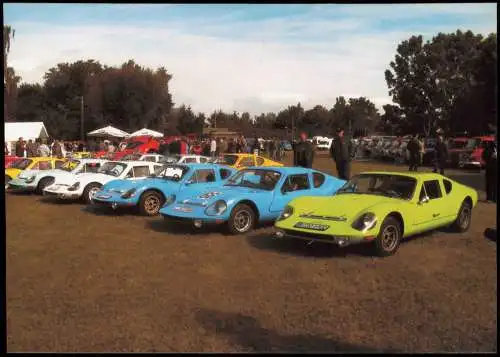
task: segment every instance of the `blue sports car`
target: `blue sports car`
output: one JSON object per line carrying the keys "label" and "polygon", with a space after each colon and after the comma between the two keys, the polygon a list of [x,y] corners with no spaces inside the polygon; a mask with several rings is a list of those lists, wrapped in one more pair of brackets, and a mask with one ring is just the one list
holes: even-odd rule
{"label": "blue sports car", "polygon": [[239,171],[222,184],[208,188],[196,189],[187,188],[178,195],[175,201],[168,201],[159,213],[167,219],[191,222],[195,227],[199,228],[207,224],[227,224],[229,231],[234,234],[241,234],[250,231],[257,222],[276,220],[288,203],[293,199],[300,196],[324,196],[333,195],[346,181],[315,170],[298,167],[251,167]]}
{"label": "blue sports car", "polygon": [[133,180],[113,180],[104,185],[101,190],[94,195],[93,199],[93,203],[106,205],[110,206],[114,209],[121,206],[138,206],[142,215],[153,216],[157,214],[160,209],[164,204],[175,200],[176,195],[181,191],[189,188],[190,190],[201,187],[206,188],[218,183],[220,184],[237,171],[228,167],[209,163],[203,164],[167,164],[159,168],[154,175],[146,178]]}

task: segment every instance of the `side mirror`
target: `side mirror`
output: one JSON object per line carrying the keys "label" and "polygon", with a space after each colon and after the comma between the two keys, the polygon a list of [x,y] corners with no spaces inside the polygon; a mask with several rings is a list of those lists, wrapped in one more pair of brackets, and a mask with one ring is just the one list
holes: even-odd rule
{"label": "side mirror", "polygon": [[428,196],[424,196],[419,202],[420,206],[421,205],[428,203],[430,199],[429,198]]}
{"label": "side mirror", "polygon": [[190,185],[194,183],[195,183],[195,181],[190,179],[191,180],[187,180],[185,183],[186,186]]}

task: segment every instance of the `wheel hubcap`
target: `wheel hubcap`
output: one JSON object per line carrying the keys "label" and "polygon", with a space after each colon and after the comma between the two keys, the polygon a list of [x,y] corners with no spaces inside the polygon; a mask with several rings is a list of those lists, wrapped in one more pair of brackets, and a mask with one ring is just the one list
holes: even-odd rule
{"label": "wheel hubcap", "polygon": [[160,203],[160,200],[155,196],[149,196],[145,201],[145,208],[146,212],[150,214],[154,214],[158,211]]}
{"label": "wheel hubcap", "polygon": [[382,246],[384,250],[389,251],[393,250],[396,246],[398,241],[398,232],[396,227],[392,225],[385,227],[385,228],[382,234]]}
{"label": "wheel hubcap", "polygon": [[468,227],[469,221],[470,210],[468,206],[467,206],[463,208],[460,217],[460,224],[462,228]]}
{"label": "wheel hubcap", "polygon": [[239,232],[243,232],[249,229],[251,224],[251,216],[249,212],[245,210],[246,211],[239,211],[236,215],[234,219],[234,225],[235,229]]}
{"label": "wheel hubcap", "polygon": [[93,187],[93,188],[89,190],[89,200],[92,201],[95,195],[99,190],[99,188],[97,187]]}

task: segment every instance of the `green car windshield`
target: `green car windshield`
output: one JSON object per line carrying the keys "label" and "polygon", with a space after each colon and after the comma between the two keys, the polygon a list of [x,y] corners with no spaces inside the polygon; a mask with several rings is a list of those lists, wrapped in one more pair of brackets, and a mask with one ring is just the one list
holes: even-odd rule
{"label": "green car windshield", "polygon": [[338,190],[336,194],[362,194],[379,195],[387,197],[407,200],[411,200],[415,191],[417,180],[411,177],[401,175],[381,174],[361,174],[354,177]]}

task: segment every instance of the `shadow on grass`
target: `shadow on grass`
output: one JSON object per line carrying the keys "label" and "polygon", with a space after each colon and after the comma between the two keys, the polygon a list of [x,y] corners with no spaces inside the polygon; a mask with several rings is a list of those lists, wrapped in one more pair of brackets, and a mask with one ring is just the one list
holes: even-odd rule
{"label": "shadow on grass", "polygon": [[222,334],[230,339],[233,344],[241,346],[246,352],[300,352],[304,353],[309,352],[396,352],[394,351],[382,351],[366,346],[361,346],[343,342],[335,341],[325,337],[314,335],[284,335],[272,330],[264,328],[256,318],[238,313],[228,313],[205,309],[197,309],[195,313],[197,322],[208,332],[215,334]]}
{"label": "shadow on grass", "polygon": [[187,235],[202,236],[213,233],[219,233],[225,235],[226,233],[223,226],[213,226],[211,225],[200,228],[197,228],[192,225],[192,223],[186,222],[177,222],[169,220],[165,220],[162,216],[158,216],[154,219],[145,222],[145,227],[152,230],[156,232],[169,234],[174,235],[180,235],[184,236]]}
{"label": "shadow on grass", "polygon": [[40,202],[45,203],[43,204],[58,205],[68,205],[78,203],[80,203],[80,201],[70,200],[61,200],[54,197],[46,196],[39,196],[41,197],[37,200]]}
{"label": "shadow on grass", "polygon": [[487,239],[496,243],[497,241],[497,234],[498,234],[496,229],[488,228],[484,231],[484,237]]}
{"label": "shadow on grass", "polygon": [[6,190],[5,193],[10,195],[19,196],[35,196],[35,192],[31,191],[22,191]]}

